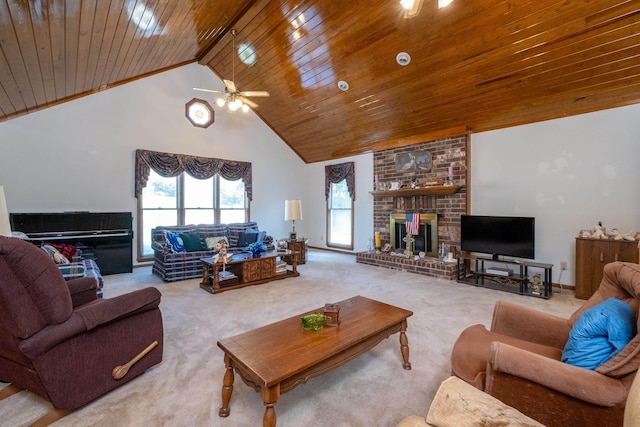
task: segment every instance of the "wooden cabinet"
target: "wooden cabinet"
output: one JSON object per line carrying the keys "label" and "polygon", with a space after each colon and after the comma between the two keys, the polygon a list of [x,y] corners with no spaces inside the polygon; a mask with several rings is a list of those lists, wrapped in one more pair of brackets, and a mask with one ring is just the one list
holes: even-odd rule
{"label": "wooden cabinet", "polygon": [[617,261],[621,261],[639,263],[638,241],[634,241],[599,239],[576,238],[575,293],[575,298],[587,299],[596,291],[599,286],[602,279],[604,266],[608,263]]}
{"label": "wooden cabinet", "polygon": [[307,246],[308,240],[302,240],[292,241],[287,238],[287,249],[298,252],[295,256],[297,264],[305,264],[307,260]]}

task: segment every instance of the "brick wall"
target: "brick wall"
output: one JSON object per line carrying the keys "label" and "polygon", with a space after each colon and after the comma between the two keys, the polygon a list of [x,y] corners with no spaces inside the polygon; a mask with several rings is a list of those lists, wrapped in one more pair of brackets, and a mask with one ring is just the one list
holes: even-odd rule
{"label": "brick wall", "polygon": [[[378,182],[388,184],[393,181],[400,181],[403,186],[410,187],[411,180],[415,179],[419,186],[429,181],[442,180],[446,179],[449,166],[453,166],[454,184],[462,186],[459,192],[451,195],[435,196],[416,196],[406,197],[378,196],[374,197],[374,231],[380,231],[383,245],[389,242],[390,237],[389,224],[389,214],[394,213],[436,213],[438,217],[438,248],[443,242],[447,252],[458,253],[460,242],[460,215],[466,213],[466,177],[467,171],[466,134],[458,137],[448,138],[400,148],[374,152],[374,176],[378,176]],[[408,171],[397,171],[397,159],[407,159],[409,154],[418,153],[426,151],[431,154],[432,165],[430,170],[413,169]]]}

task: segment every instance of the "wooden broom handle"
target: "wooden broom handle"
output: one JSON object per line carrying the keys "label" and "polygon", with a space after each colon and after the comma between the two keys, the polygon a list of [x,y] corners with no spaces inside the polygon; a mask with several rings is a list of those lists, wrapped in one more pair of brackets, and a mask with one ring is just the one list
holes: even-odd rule
{"label": "wooden broom handle", "polygon": [[115,380],[118,380],[124,377],[128,372],[131,367],[154,348],[158,345],[158,341],[154,341],[147,347],[130,361],[124,365],[117,366],[112,370],[112,375]]}

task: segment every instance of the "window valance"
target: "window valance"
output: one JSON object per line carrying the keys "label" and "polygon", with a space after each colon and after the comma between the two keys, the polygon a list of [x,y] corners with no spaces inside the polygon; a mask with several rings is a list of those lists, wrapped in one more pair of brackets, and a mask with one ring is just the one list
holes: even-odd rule
{"label": "window valance", "polygon": [[325,166],[325,196],[328,201],[330,190],[330,183],[338,183],[344,179],[346,183],[349,194],[352,200],[355,201],[355,162],[347,162],[339,164]]}
{"label": "window valance", "polygon": [[234,181],[239,179],[243,180],[248,200],[252,200],[252,164],[248,162],[243,162],[220,159],[151,151],[138,149],[135,158],[135,198],[139,197],[146,186],[151,169],[164,177],[175,177],[185,172],[197,179],[207,179],[217,174],[228,180]]}

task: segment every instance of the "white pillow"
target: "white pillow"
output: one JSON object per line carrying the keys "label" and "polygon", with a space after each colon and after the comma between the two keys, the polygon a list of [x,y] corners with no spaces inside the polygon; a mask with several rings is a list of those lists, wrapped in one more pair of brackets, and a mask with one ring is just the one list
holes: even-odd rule
{"label": "white pillow", "polygon": [[218,241],[223,240],[225,241],[227,246],[229,246],[229,244],[228,240],[226,236],[221,236],[217,237],[206,237],[205,242],[207,249],[212,250],[210,249],[215,249],[215,246]]}

